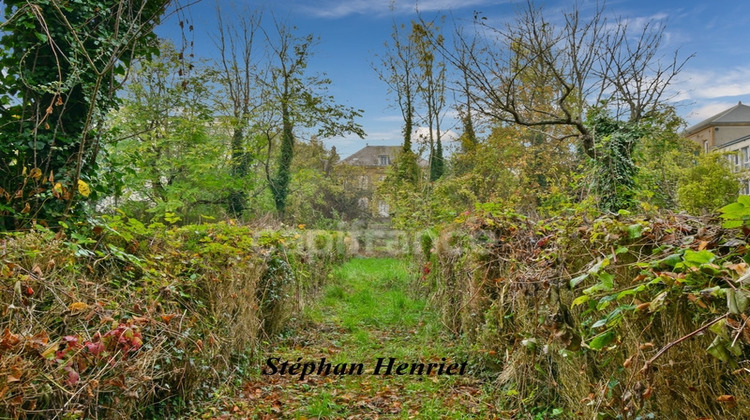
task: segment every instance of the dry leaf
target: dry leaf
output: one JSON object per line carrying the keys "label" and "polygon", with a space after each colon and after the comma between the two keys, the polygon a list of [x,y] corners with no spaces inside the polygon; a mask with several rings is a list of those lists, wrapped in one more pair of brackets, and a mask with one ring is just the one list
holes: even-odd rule
{"label": "dry leaf", "polygon": [[72,311],[75,312],[87,310],[88,306],[86,303],[82,302],[75,302],[70,304],[68,308]]}
{"label": "dry leaf", "polygon": [[717,397],[716,401],[720,403],[735,404],[736,404],[736,400],[734,396],[732,395],[725,395],[727,394]]}

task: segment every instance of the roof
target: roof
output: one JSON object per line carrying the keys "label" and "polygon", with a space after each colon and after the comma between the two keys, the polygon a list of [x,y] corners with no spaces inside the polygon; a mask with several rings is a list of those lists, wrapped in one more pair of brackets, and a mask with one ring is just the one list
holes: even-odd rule
{"label": "roof", "polygon": [[[402,149],[402,146],[372,146],[368,145],[343,160],[339,163],[357,166],[367,166],[371,167],[384,166],[389,166],[381,164],[380,156],[388,156],[388,164],[393,163]],[[418,162],[419,166],[426,166],[427,162],[423,159],[420,158]]]}
{"label": "roof", "polygon": [[750,140],[750,135],[747,135],[734,140],[733,140],[721,145],[717,146],[717,149],[724,149],[728,147],[736,145],[747,141]]}
{"label": "roof", "polygon": [[707,127],[711,126],[732,125],[745,124],[750,125],[750,106],[740,103],[695,125],[687,129],[686,131],[688,135],[693,134]]}

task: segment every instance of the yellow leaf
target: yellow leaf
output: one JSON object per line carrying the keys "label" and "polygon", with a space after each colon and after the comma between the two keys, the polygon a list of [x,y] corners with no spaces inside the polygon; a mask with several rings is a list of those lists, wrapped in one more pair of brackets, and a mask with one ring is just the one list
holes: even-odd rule
{"label": "yellow leaf", "polygon": [[60,197],[63,193],[64,189],[61,183],[60,182],[56,182],[58,183],[55,183],[52,189],[53,196],[56,198],[60,198]]}
{"label": "yellow leaf", "polygon": [[78,182],[78,189],[79,193],[85,197],[89,196],[91,192],[89,185],[85,182],[79,179]]}
{"label": "yellow leaf", "polygon": [[75,302],[70,304],[68,308],[72,311],[74,312],[86,310],[88,307],[87,303],[81,302]]}
{"label": "yellow leaf", "polygon": [[34,179],[37,180],[41,179],[42,173],[41,169],[37,168],[33,168],[30,172],[29,176]]}
{"label": "yellow leaf", "polygon": [[59,347],[59,340],[48,347],[47,348],[41,355],[43,358],[52,360],[51,359],[55,356],[55,354]]}

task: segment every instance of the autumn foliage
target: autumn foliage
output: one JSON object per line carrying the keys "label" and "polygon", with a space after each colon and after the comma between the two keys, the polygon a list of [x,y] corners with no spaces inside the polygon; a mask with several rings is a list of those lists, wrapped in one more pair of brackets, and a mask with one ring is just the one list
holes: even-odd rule
{"label": "autumn foliage", "polygon": [[225,381],[242,370],[242,362],[258,348],[261,339],[276,334],[290,314],[304,304],[306,297],[317,285],[313,279],[323,278],[330,265],[344,257],[345,249],[339,239],[331,239],[325,253],[300,243],[298,233],[290,231],[267,231],[225,223],[168,229],[163,226],[145,227],[135,220],[118,216],[89,227],[77,227],[55,232],[43,229],[0,237],[0,380],[0,416],[50,418],[56,416],[112,418],[153,417],[177,412],[179,401],[190,401],[190,397],[204,395],[220,380]]}
{"label": "autumn foliage", "polygon": [[750,380],[744,367],[750,359],[750,329],[748,325],[748,286],[750,249],[745,230],[723,228],[717,218],[661,213],[637,217],[624,213],[594,217],[581,214],[537,221],[498,209],[486,208],[465,214],[431,239],[422,282],[441,311],[444,324],[475,349],[473,365],[497,386],[498,405],[514,418],[548,418],[566,413],[571,418],[747,418]]}

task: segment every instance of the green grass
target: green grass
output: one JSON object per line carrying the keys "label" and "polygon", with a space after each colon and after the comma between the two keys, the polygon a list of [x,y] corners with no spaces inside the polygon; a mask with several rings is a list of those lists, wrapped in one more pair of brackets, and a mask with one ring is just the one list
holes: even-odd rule
{"label": "green grass", "polygon": [[414,286],[419,272],[402,260],[387,258],[352,259],[335,269],[331,280],[320,294],[320,298],[300,315],[298,329],[276,347],[267,351],[268,357],[280,357],[286,360],[315,360],[325,356],[331,363],[364,363],[368,374],[360,376],[312,376],[309,381],[300,382],[290,376],[269,378],[258,375],[249,388],[257,387],[265,399],[258,399],[258,405],[250,405],[251,414],[266,413],[261,400],[267,408],[269,399],[283,402],[283,411],[271,413],[286,418],[343,418],[356,414],[367,418],[376,416],[382,418],[457,419],[486,417],[487,398],[480,392],[455,393],[455,389],[481,390],[479,381],[469,376],[374,376],[370,374],[377,357],[395,357],[401,362],[432,361],[444,357],[459,361],[466,352],[441,324],[438,315],[428,305],[424,297],[417,294]]}

